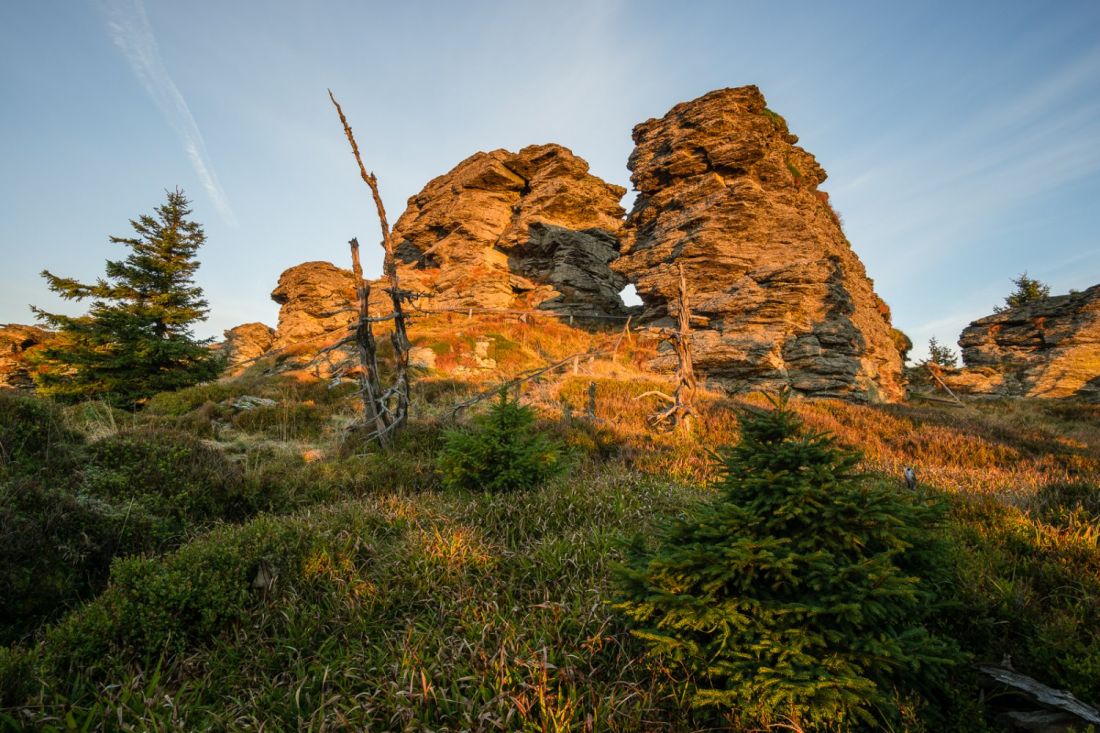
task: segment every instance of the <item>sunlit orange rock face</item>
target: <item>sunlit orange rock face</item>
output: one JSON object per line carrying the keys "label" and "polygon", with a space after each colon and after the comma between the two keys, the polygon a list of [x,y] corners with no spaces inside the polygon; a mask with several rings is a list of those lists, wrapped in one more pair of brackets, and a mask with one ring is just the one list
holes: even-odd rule
{"label": "sunlit orange rock face", "polygon": [[223,353],[226,358],[226,373],[230,375],[240,374],[272,348],[275,336],[275,330],[262,323],[254,322],[240,325],[228,330],[224,331]]}
{"label": "sunlit orange rock face", "polygon": [[590,174],[586,162],[559,144],[528,146],[516,153],[500,150],[476,153],[445,174],[430,181],[419,194],[410,198],[406,209],[394,227],[394,239],[403,269],[415,269],[434,296],[433,307],[536,308],[555,310],[580,316],[618,314],[624,310],[619,294],[627,280],[608,266],[618,256],[623,210],[619,202],[626,190]]}
{"label": "sunlit orange rock face", "polygon": [[973,322],[963,332],[959,341],[967,368],[953,375],[949,384],[973,393],[1052,398],[1076,397],[1100,402],[1100,284],[1081,292],[1048,298],[1043,301],[994,314]]}
{"label": "sunlit orange rock face", "polygon": [[355,299],[355,285],[352,273],[327,262],[314,261],[299,264],[284,271],[271,295],[272,299],[281,306],[272,346],[277,349],[286,349],[322,338],[327,334],[345,333],[358,316],[353,308]]}
{"label": "sunlit orange rock face", "polygon": [[[824,192],[817,190],[827,175],[811,154],[798,147],[784,120],[769,109],[756,86],[717,90],[634,127],[635,148],[628,162],[638,197],[626,221],[623,255],[613,266],[634,284],[645,305],[645,320],[665,322],[674,314],[678,265],[684,265],[693,314],[708,319],[692,336],[696,365],[715,384],[736,391],[790,387],[804,394],[888,402],[903,397],[901,356],[891,337],[890,314],[845,236]],[[653,368],[671,369],[672,355],[657,358]]]}
{"label": "sunlit orange rock face", "polygon": [[26,361],[27,356],[47,342],[51,338],[51,333],[38,327],[18,324],[10,324],[0,328],[0,389],[27,389],[34,388],[30,368]]}

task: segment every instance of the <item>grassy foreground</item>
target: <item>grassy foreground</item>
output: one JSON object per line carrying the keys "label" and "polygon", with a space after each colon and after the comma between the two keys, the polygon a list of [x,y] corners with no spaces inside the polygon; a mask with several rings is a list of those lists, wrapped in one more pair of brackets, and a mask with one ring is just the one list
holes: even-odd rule
{"label": "grassy foreground", "polygon": [[[644,424],[654,405],[638,396],[662,383],[595,369],[531,388],[526,397],[544,416],[543,430],[571,447],[570,471],[540,489],[503,495],[441,490],[433,467],[444,408],[473,387],[431,377],[420,384],[416,422],[393,455],[381,455],[340,436],[356,410],[350,390],[253,377],[159,396],[137,417],[90,405],[48,410],[47,454],[10,451],[12,423],[5,423],[4,491],[46,492],[119,521],[103,542],[102,576],[81,575],[82,592],[51,596],[0,650],[0,727],[52,730],[699,730],[725,727],[722,717],[692,712],[675,683],[679,670],[653,663],[608,604],[623,542],[706,499],[714,469],[707,450],[737,440],[736,403],[716,394],[704,395],[704,423],[690,437],[653,432]],[[999,662],[1010,654],[1015,668],[1095,703],[1100,690],[1100,407],[1065,403],[985,402],[961,409],[936,406],[860,406],[831,401],[802,401],[796,407],[808,424],[865,451],[864,468],[901,492],[900,467],[915,464],[926,489],[948,501],[953,585],[941,625],[977,661]],[[219,468],[177,485],[178,497],[207,496],[205,482],[217,482],[219,501],[183,514],[157,503],[157,488],[174,474],[140,472],[117,455],[119,446],[182,444],[198,439]],[[941,712],[958,729],[984,729],[977,689],[967,670],[960,670],[955,701]],[[561,421],[562,404],[583,416],[591,382],[597,382],[597,420]],[[140,514],[159,541],[120,543]],[[277,404],[243,411],[231,405],[242,394],[271,397]],[[34,577],[46,578],[57,569],[43,564]],[[938,729],[916,719],[906,729]]]}

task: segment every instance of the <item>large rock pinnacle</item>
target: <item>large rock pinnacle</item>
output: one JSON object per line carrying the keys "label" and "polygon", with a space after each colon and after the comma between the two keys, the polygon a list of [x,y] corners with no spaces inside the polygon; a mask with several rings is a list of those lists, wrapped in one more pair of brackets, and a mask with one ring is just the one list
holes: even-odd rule
{"label": "large rock pinnacle", "polygon": [[[645,318],[659,322],[674,310],[677,263],[684,263],[694,315],[704,317],[709,324],[693,333],[695,364],[716,383],[735,391],[789,387],[806,394],[875,401],[901,399],[901,358],[891,336],[889,309],[876,294],[860,260],[851,249],[825,193],[816,188],[827,176],[811,154],[798,147],[784,120],[769,109],[756,86],[717,90],[634,127],[635,147],[628,164],[638,196],[627,219],[623,255],[613,266],[633,282],[645,305]],[[660,357],[654,367],[669,368],[672,356]]]}

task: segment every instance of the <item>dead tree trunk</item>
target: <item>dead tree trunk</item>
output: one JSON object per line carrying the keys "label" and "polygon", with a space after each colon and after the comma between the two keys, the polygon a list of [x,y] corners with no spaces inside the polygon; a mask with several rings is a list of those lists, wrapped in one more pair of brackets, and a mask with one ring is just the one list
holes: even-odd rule
{"label": "dead tree trunk", "polygon": [[361,395],[364,411],[364,421],[369,426],[373,425],[380,444],[385,448],[389,445],[389,425],[386,408],[382,398],[382,392],[377,362],[377,344],[374,338],[369,310],[370,284],[364,279],[359,254],[359,243],[355,237],[350,242],[352,264],[357,293],[359,316],[354,338],[358,349],[361,368]]}
{"label": "dead tree trunk", "polygon": [[672,344],[678,360],[677,379],[677,388],[674,395],[675,400],[673,420],[678,427],[689,430],[695,413],[694,400],[697,389],[691,350],[690,306],[685,274],[682,263],[679,263],[678,322],[678,328],[672,339]]}
{"label": "dead tree trunk", "polygon": [[676,428],[689,431],[695,416],[694,401],[697,390],[697,383],[694,371],[691,349],[691,312],[686,279],[682,263],[679,263],[679,279],[676,299],[677,309],[677,327],[673,329],[662,329],[662,338],[670,343],[677,358],[676,389],[672,398],[660,393],[656,393],[673,403],[668,409],[652,418],[653,425],[669,419]]}
{"label": "dead tree trunk", "polygon": [[[329,89],[329,96],[336,109],[363,179],[370,189],[380,223],[384,253],[383,271],[389,285],[388,290],[392,304],[394,328],[390,338],[394,348],[394,375],[392,385],[383,392],[377,392],[373,402],[376,408],[375,417],[380,427],[376,435],[383,447],[390,444],[390,434],[407,424],[410,386],[408,376],[409,354],[411,346],[407,333],[407,319],[403,307],[404,302],[412,298],[412,294],[401,290],[391,233],[375,175],[367,172],[351,128],[338,102]],[[367,303],[361,292],[360,325],[366,324],[366,332],[373,344]],[[369,297],[370,288],[363,279],[358,261],[358,245],[353,247],[353,264],[358,270],[356,275],[358,286],[365,289],[365,295]],[[377,380],[376,352],[372,352],[373,372],[376,376],[374,387],[380,391],[380,384]],[[373,414],[368,410],[364,418],[370,423]],[[370,372],[371,367],[364,363],[364,371]]]}

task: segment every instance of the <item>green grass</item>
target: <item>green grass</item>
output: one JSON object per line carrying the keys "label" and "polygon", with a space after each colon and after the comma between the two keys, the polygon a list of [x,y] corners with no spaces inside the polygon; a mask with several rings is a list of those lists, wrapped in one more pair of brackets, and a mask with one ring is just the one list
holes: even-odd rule
{"label": "green grass", "polygon": [[[6,664],[34,668],[40,686],[28,707],[39,724],[62,724],[67,716],[101,725],[119,718],[136,729],[174,718],[187,728],[289,729],[457,729],[636,730],[654,716],[688,725],[605,603],[608,579],[622,537],[655,517],[691,505],[698,493],[619,471],[590,473],[536,491],[507,497],[434,492],[379,497],[347,502],[285,518],[261,518],[241,527],[224,527],[161,559],[136,559],[115,565],[111,587],[101,597],[50,630],[38,648]],[[269,593],[250,585],[260,562],[270,563],[277,577]],[[154,680],[157,694],[143,702],[129,693]]]}
{"label": "green grass", "polygon": [[[0,403],[6,491],[21,491],[20,535],[5,538],[13,558],[37,558],[19,577],[63,585],[71,545],[57,533],[84,536],[110,551],[89,566],[105,575],[112,555],[109,583],[95,575],[94,596],[59,592],[32,636],[0,652],[0,728],[161,730],[649,730],[688,731],[728,725],[723,719],[690,714],[669,683],[674,670],[652,662],[609,606],[611,576],[625,536],[647,531],[706,497],[715,472],[707,450],[737,440],[736,403],[720,395],[701,394],[702,420],[695,435],[653,432],[645,423],[658,404],[641,393],[670,387],[653,375],[614,376],[598,370],[532,386],[528,394],[541,416],[540,428],[570,448],[570,471],[542,488],[499,495],[441,490],[436,464],[448,407],[480,386],[444,377],[420,379],[414,392],[414,419],[392,453],[381,453],[341,427],[356,415],[354,388],[251,377],[157,396],[143,413],[118,413],[95,403],[59,409],[35,404]],[[900,467],[916,461],[923,486],[948,498],[952,577],[948,610],[937,622],[978,661],[998,662],[1009,653],[1016,669],[1095,704],[1100,698],[1100,499],[1100,409],[1063,402],[998,401],[956,408],[851,405],[830,400],[797,403],[808,424],[866,452],[862,466],[897,486]],[[101,539],[72,507],[107,511],[78,494],[88,472],[95,479],[94,447],[165,429],[187,432],[225,460],[196,451],[233,478],[236,512],[189,525],[179,548],[154,547],[134,556],[116,540],[143,526],[125,498],[107,508],[116,525],[96,521]],[[171,476],[145,480],[144,459],[98,477],[111,496],[145,495]],[[250,419],[230,405],[242,393],[272,398],[279,405]],[[956,703],[978,705],[974,681],[961,679]],[[261,564],[276,574],[268,591],[251,587]],[[591,382],[597,382],[596,422],[583,419]],[[573,423],[560,421],[562,401],[572,405]]]}
{"label": "green grass", "polygon": [[761,114],[769,119],[777,129],[785,130],[788,129],[787,123],[784,117],[769,108],[764,108]]}

